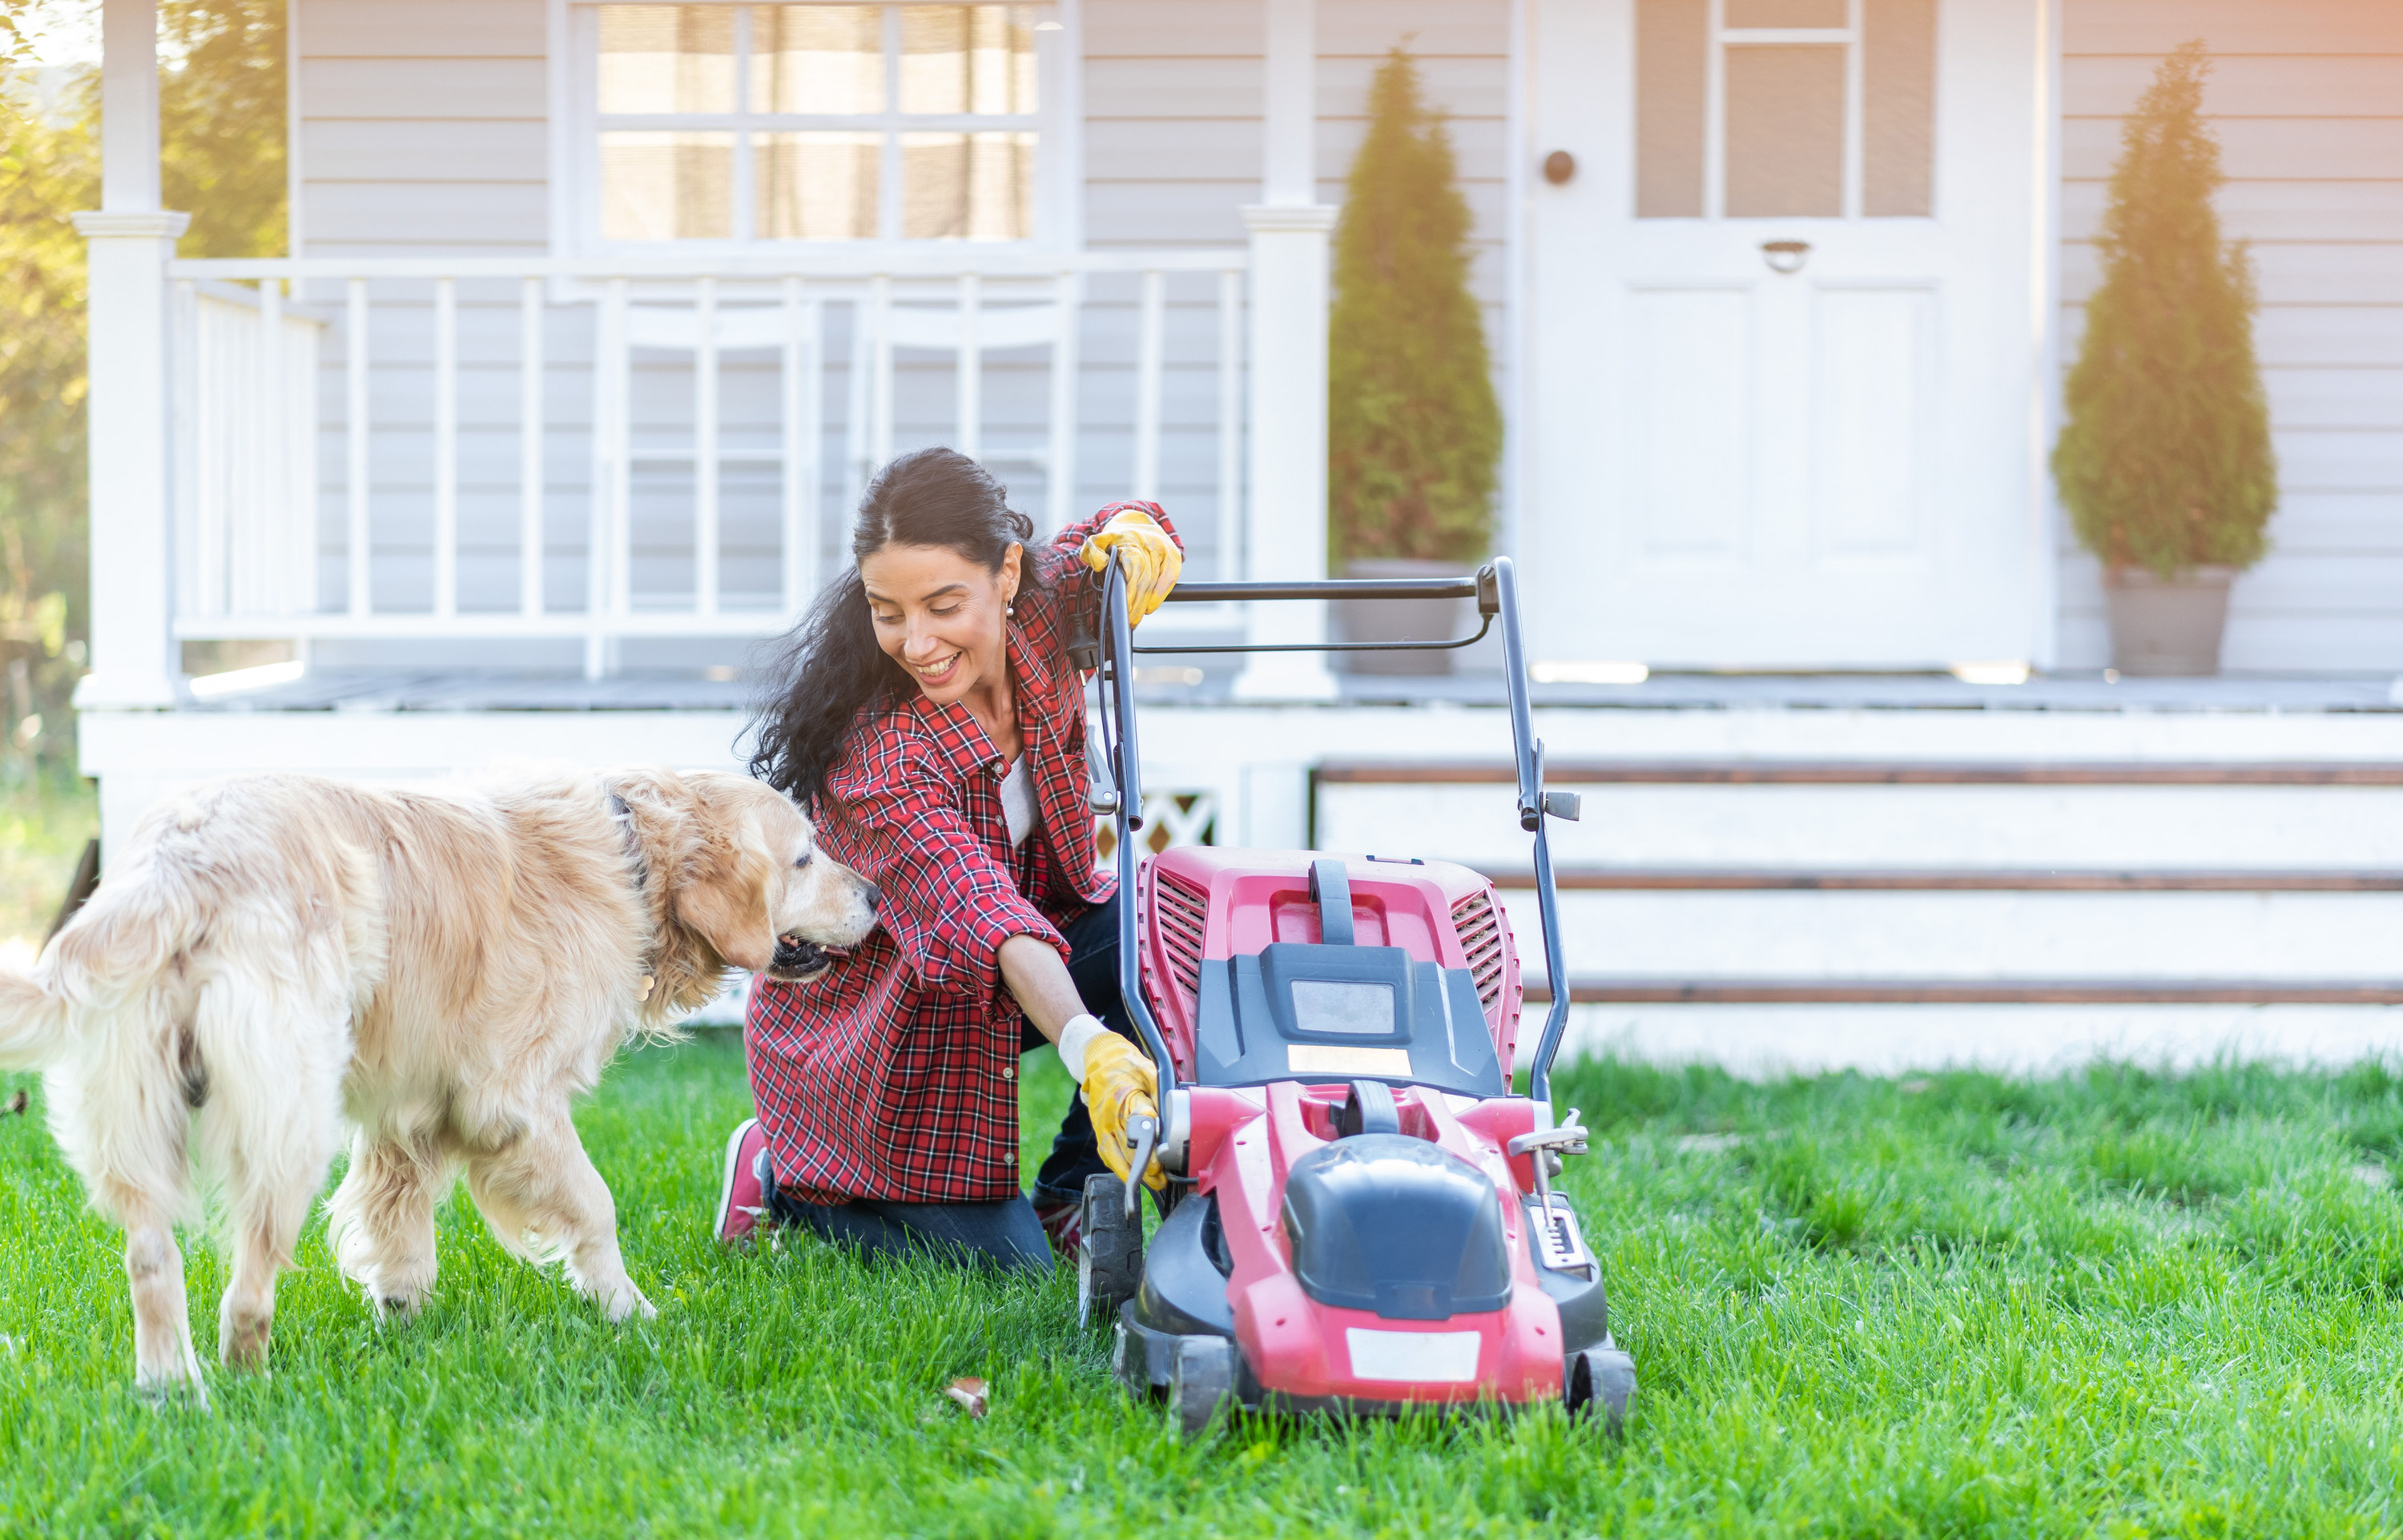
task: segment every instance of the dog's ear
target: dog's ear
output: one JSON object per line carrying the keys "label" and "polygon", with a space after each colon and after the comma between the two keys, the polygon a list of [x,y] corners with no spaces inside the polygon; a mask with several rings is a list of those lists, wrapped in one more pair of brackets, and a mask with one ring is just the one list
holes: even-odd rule
{"label": "dog's ear", "polygon": [[727,964],[753,972],[765,972],[772,963],[776,940],[768,901],[768,877],[772,865],[753,848],[757,842],[746,826],[734,838],[711,840],[694,874],[679,886],[674,899],[677,916],[685,925],[703,937]]}

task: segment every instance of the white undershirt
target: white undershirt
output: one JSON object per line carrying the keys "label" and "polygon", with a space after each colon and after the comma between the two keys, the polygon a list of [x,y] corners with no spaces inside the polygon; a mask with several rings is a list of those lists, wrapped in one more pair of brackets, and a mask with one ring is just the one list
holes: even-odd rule
{"label": "white undershirt", "polygon": [[1013,847],[1022,846],[1037,821],[1035,803],[1025,756],[1021,756],[1011,763],[998,789],[1006,825]]}

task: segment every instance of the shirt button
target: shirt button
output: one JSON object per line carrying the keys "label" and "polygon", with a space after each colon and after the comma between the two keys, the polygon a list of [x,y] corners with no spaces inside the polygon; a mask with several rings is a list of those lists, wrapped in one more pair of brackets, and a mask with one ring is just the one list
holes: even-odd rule
{"label": "shirt button", "polygon": [[1018,1158],[1017,1153],[1014,1149],[1006,1152],[1003,1158],[1005,1164],[1015,1166]]}
{"label": "shirt button", "polygon": [[1013,1080],[1015,1076],[1015,1066],[1005,1066],[1002,1070],[1002,1077],[1006,1080]]}

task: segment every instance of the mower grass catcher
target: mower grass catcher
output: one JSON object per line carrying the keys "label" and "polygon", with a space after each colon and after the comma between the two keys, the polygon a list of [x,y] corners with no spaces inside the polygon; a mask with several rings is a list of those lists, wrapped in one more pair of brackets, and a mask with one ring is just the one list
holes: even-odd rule
{"label": "mower grass catcher", "polygon": [[[1181,848],[1144,856],[1132,660],[1133,648],[1116,563],[1103,575],[1102,762],[1092,806],[1115,819],[1120,892],[1120,989],[1157,1066],[1163,1093],[1158,1128],[1132,1130],[1138,1170],[1154,1142],[1171,1180],[1147,1249],[1135,1198],[1115,1175],[1091,1178],[1083,1199],[1079,1317],[1114,1330],[1117,1372],[1136,1395],[1166,1398],[1189,1435],[1224,1408],[1386,1415],[1418,1408],[1505,1408],[1555,1401],[1618,1424],[1636,1383],[1632,1359],[1612,1341],[1601,1270],[1567,1200],[1551,1187],[1563,1156],[1586,1150],[1577,1114],[1554,1123],[1548,1082],[1566,1017],[1566,991],[1555,990],[1524,1097],[1510,1092],[1521,995],[1518,961],[1505,915],[1487,879],[1463,867],[1410,857]],[[1510,562],[1498,558],[1469,579],[1181,586],[1173,601],[1478,597],[1484,631],[1501,619],[1521,826],[1531,833],[1549,979],[1563,978],[1546,818],[1578,816],[1576,797],[1542,790],[1542,750],[1532,735]]]}

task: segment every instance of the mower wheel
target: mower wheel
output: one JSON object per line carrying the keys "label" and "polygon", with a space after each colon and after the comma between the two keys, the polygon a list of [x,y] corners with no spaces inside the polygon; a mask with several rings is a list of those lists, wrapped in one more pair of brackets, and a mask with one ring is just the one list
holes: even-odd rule
{"label": "mower wheel", "polygon": [[1597,1409],[1604,1420],[1605,1431],[1615,1436],[1621,1431],[1625,1413],[1636,1388],[1636,1374],[1632,1357],[1606,1337],[1602,1344],[1571,1355],[1567,1361],[1564,1389],[1568,1408],[1573,1415]]}
{"label": "mower wheel", "polygon": [[1116,1321],[1120,1305],[1136,1295],[1142,1281],[1144,1241],[1140,1210],[1132,1218],[1125,1214],[1125,1186],[1120,1178],[1104,1172],[1088,1178],[1084,1187],[1078,1262],[1078,1324],[1085,1328]]}
{"label": "mower wheel", "polygon": [[1186,1438],[1196,1437],[1205,1430],[1218,1408],[1232,1398],[1234,1388],[1234,1345],[1229,1339],[1214,1336],[1192,1336],[1180,1339],[1169,1383],[1169,1409]]}

